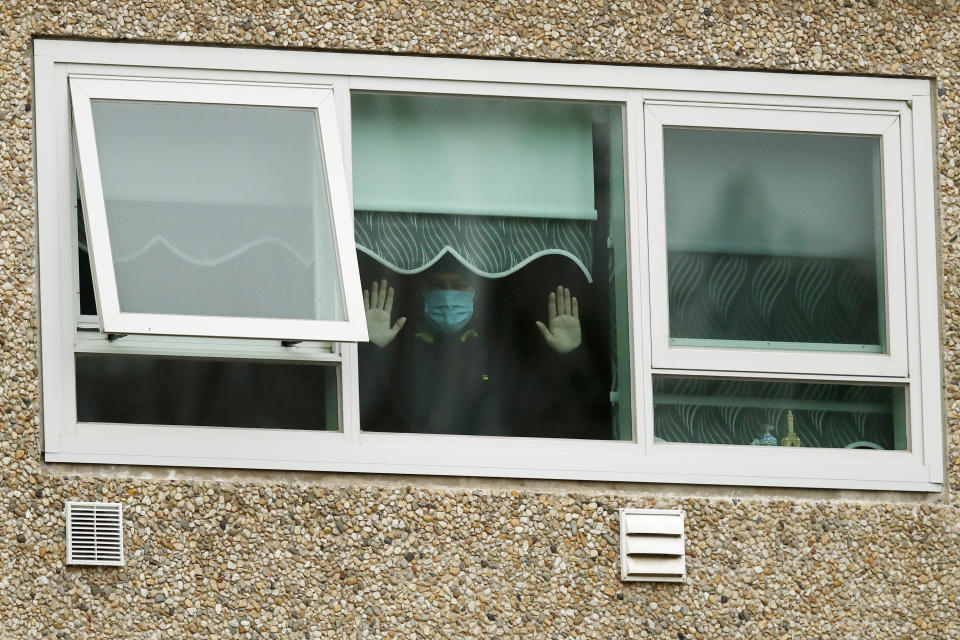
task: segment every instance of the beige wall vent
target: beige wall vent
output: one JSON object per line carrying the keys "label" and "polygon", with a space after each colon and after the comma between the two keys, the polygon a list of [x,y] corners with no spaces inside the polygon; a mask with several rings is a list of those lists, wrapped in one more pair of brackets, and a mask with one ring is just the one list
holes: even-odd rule
{"label": "beige wall vent", "polygon": [[625,581],[680,582],[685,581],[685,543],[684,526],[685,512],[680,510],[620,509],[621,580]]}
{"label": "beige wall vent", "polygon": [[85,502],[66,502],[67,548],[67,564],[120,566],[124,565],[122,503]]}

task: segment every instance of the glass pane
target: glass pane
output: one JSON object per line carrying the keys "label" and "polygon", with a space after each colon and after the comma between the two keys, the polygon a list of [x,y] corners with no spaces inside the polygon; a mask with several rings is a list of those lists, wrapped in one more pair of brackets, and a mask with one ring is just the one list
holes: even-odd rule
{"label": "glass pane", "polygon": [[93,100],[92,108],[120,308],[123,312],[294,319],[343,320],[344,314],[316,111],[307,109]]}
{"label": "glass pane", "polygon": [[96,355],[76,355],[76,368],[78,421],[83,422],[324,430],[338,431],[337,377],[335,368],[324,366],[130,356]]}
{"label": "glass pane", "polygon": [[654,376],[654,403],[655,435],[660,441],[694,443],[815,447],[826,448],[907,449],[904,387],[877,386]]}
{"label": "glass pane", "polygon": [[882,231],[882,193],[879,137],[677,128],[664,129],[666,207],[671,341],[675,345],[803,349],[869,352],[885,352]]}
{"label": "glass pane", "polygon": [[[414,96],[354,96],[354,108],[386,110],[401,129],[409,122],[410,130],[385,133],[404,141],[415,133],[437,155],[424,164],[410,160],[402,169],[411,175],[441,164],[470,186],[453,194],[444,185],[417,178],[419,200],[448,204],[428,211],[409,210],[410,190],[377,190],[380,209],[356,211],[355,230],[361,274],[366,292],[371,343],[359,345],[361,424],[366,431],[598,439],[631,439],[624,205],[622,110],[619,105],[472,97],[444,97],[445,116],[436,128],[428,125],[437,108],[437,98]],[[566,203],[592,215],[573,216],[544,189],[544,167],[558,166],[550,171],[555,182],[570,182],[565,171],[574,174],[577,196]],[[381,162],[354,153],[354,184],[369,185],[378,180]],[[510,158],[510,188],[491,183],[498,153]],[[380,132],[373,118],[353,117],[353,141],[371,139],[370,127]],[[501,120],[495,127],[486,116],[479,128],[469,115],[496,113]],[[558,286],[564,303],[551,323],[548,308],[556,304]],[[522,129],[524,136],[504,133]]]}

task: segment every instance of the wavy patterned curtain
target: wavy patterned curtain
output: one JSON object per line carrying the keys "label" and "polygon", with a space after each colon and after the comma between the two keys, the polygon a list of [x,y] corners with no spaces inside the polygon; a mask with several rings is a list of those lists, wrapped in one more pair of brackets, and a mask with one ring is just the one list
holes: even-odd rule
{"label": "wavy patterned curtain", "polygon": [[[731,340],[764,340],[785,342],[860,345],[867,349],[879,342],[876,322],[878,299],[874,262],[861,259],[794,257],[675,251],[669,254],[670,312],[671,333],[695,338],[722,335]],[[895,414],[890,387],[694,379],[658,378],[654,382],[656,436],[666,441],[720,444],[749,444],[764,433],[764,425],[773,425],[778,440],[785,435],[787,409],[794,409],[796,432],[804,446],[839,448],[864,440],[886,449],[896,448]]]}
{"label": "wavy patterned curtain", "polygon": [[446,254],[451,254],[477,274],[485,277],[498,278],[511,274],[542,255],[562,255],[573,261],[584,273],[588,281],[592,281],[590,266],[592,262],[592,221],[560,220],[541,218],[519,218],[357,211],[355,215],[355,240],[357,248],[397,273],[410,274],[422,272]]}
{"label": "wavy patterned curtain", "polygon": [[834,258],[813,258],[673,251],[668,257],[671,335],[692,338],[711,338],[720,334],[730,340],[759,340],[806,343],[827,343],[861,345],[879,345],[877,320],[878,296],[875,264],[869,260]]}

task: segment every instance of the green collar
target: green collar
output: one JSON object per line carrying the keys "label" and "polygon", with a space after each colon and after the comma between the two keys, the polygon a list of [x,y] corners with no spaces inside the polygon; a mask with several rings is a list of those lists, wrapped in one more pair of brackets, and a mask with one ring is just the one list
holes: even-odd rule
{"label": "green collar", "polygon": [[[432,344],[436,343],[436,337],[428,331],[422,331],[414,334],[414,339],[425,343]],[[468,329],[459,336],[459,340],[463,343],[466,343],[467,341],[479,338],[478,333],[472,329]]]}

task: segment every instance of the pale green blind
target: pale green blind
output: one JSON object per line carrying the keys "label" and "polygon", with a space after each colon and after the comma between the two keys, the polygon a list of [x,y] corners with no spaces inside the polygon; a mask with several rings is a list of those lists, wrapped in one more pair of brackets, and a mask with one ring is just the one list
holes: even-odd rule
{"label": "pale green blind", "polygon": [[589,220],[595,220],[592,132],[589,105],[544,101],[471,97],[356,94],[352,96],[354,192],[356,210]]}

